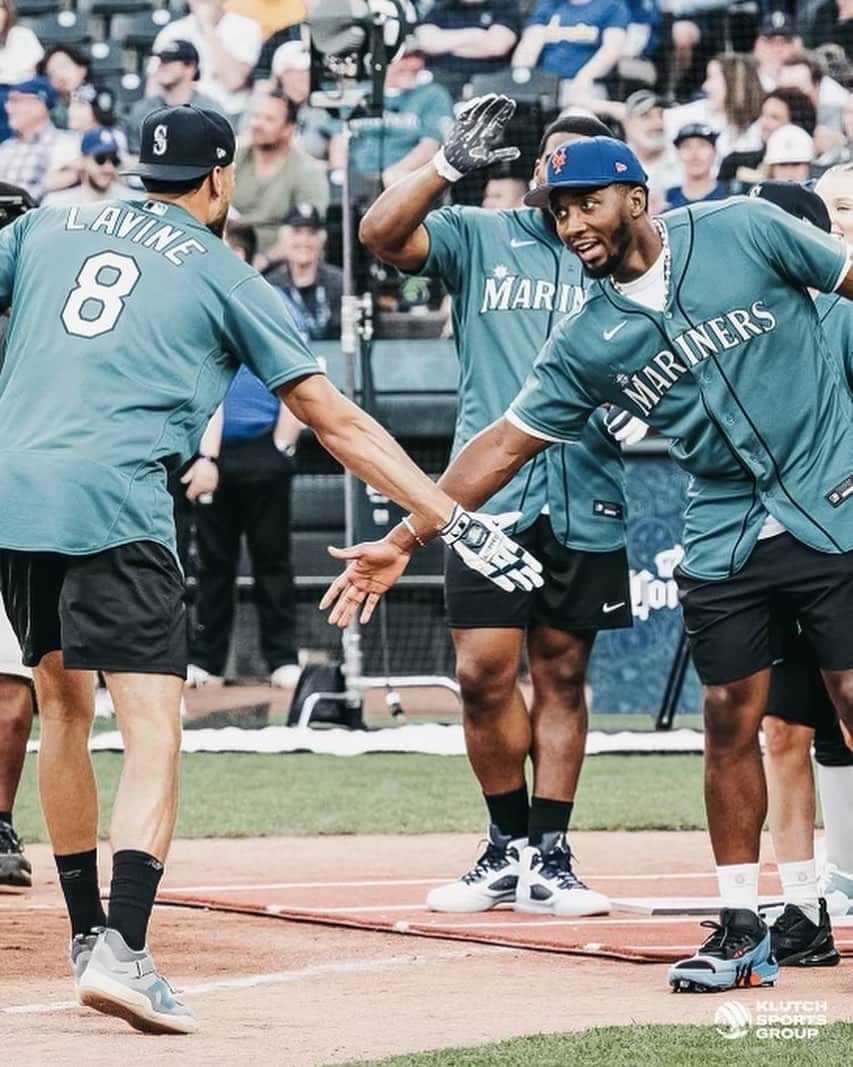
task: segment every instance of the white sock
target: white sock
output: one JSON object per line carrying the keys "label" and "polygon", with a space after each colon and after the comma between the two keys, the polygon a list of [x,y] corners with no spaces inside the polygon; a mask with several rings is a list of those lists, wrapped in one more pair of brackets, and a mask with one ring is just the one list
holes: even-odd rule
{"label": "white sock", "polygon": [[829,767],[817,764],[817,773],[825,830],[826,861],[846,873],[853,874],[853,766]]}
{"label": "white sock", "polygon": [[718,865],[716,869],[720,896],[724,908],[748,909],[758,914],[758,889],[759,863],[734,864],[722,866]]}
{"label": "white sock", "polygon": [[777,864],[782,883],[784,903],[798,906],[810,920],[817,925],[819,921],[819,895],[816,872],[816,864],[814,858],[804,860]]}

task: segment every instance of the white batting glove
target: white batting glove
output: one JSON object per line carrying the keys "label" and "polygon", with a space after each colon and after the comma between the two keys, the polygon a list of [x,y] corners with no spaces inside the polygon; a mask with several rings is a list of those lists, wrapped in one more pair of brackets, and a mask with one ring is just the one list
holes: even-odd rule
{"label": "white batting glove", "polygon": [[529,591],[543,585],[542,567],[538,560],[502,532],[502,526],[513,524],[520,516],[518,512],[495,516],[466,511],[457,504],[445,526],[439,532],[442,539],[462,560],[467,567],[487,577],[500,588],[508,592],[518,589]]}
{"label": "white batting glove", "polygon": [[604,419],[606,428],[612,437],[621,444],[634,445],[644,439],[649,429],[648,425],[632,414],[616,406],[611,406],[607,411]]}

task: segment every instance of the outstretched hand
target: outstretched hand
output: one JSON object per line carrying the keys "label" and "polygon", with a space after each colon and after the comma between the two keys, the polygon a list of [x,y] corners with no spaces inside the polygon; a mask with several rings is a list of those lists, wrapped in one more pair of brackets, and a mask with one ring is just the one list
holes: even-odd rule
{"label": "outstretched hand", "polygon": [[327,621],[342,628],[349,624],[359,607],[363,604],[359,619],[363,625],[369,621],[381,596],[405,570],[410,558],[409,554],[386,537],[379,541],[361,543],[345,549],[328,546],[328,553],[335,558],[350,561],[349,566],[329,587],[318,606],[322,610],[332,607]]}

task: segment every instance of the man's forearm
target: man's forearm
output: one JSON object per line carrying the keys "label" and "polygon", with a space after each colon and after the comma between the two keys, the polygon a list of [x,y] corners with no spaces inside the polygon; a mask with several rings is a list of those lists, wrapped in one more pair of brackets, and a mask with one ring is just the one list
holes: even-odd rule
{"label": "man's forearm", "polygon": [[421,224],[439,196],[447,189],[449,182],[438,174],[430,161],[384,191],[371,206],[361,221],[359,232],[360,240],[379,258],[391,256],[399,249]]}

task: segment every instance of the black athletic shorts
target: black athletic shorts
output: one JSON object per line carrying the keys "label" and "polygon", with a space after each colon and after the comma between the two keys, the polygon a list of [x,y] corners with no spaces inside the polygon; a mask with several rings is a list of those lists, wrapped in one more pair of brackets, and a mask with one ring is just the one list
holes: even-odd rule
{"label": "black athletic shorts", "polygon": [[548,516],[542,514],[531,527],[513,536],[514,540],[528,550],[542,563],[544,585],[537,590],[505,592],[483,576],[469,569],[453,551],[447,552],[445,563],[445,604],[449,625],[454,628],[523,628],[540,624],[569,632],[630,627],[633,622],[627,556],[624,548],[603,552],[588,552],[565,547],[554,537]]}
{"label": "black athletic shorts", "polygon": [[675,569],[692,657],[701,681],[708,685],[725,684],[769,667],[778,657],[779,631],[778,619],[798,620],[805,637],[814,651],[817,664],[827,670],[853,669],[853,552],[833,554],[816,551],[786,533],[757,542],[745,565],[732,577],[717,580],[695,579]]}
{"label": "black athletic shorts", "polygon": [[25,665],[35,667],[46,653],[61,649],[65,668],[186,676],[187,642],[183,576],[172,553],[159,543],[140,541],[117,546],[91,555],[73,555],[0,549],[0,588],[9,618],[21,646]]}
{"label": "black athletic shorts", "polygon": [[853,766],[853,752],[847,746],[839,724],[836,710],[829,697],[812,649],[799,632],[797,626],[786,626],[781,640],[780,653],[781,659],[772,665],[768,701],[765,713],[791,723],[805,726],[814,729],[815,757],[820,764],[831,766]]}

